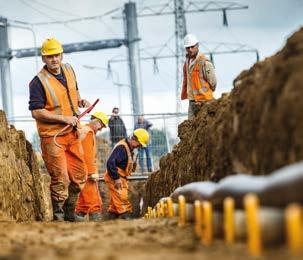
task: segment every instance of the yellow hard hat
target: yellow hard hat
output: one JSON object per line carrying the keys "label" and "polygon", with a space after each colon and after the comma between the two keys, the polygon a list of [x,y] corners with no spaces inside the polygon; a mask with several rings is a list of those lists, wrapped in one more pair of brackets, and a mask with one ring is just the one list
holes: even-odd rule
{"label": "yellow hard hat", "polygon": [[53,38],[48,38],[50,39],[46,39],[42,45],[41,50],[41,55],[45,56],[49,55],[53,55],[63,53],[63,49],[61,44],[57,39]]}
{"label": "yellow hard hat", "polygon": [[99,119],[106,128],[109,120],[106,114],[102,112],[94,112],[96,113],[92,114],[92,117]]}
{"label": "yellow hard hat", "polygon": [[133,135],[137,137],[138,141],[142,146],[142,147],[146,147],[148,143],[149,139],[149,134],[146,130],[142,128],[139,128],[135,130],[134,131]]}

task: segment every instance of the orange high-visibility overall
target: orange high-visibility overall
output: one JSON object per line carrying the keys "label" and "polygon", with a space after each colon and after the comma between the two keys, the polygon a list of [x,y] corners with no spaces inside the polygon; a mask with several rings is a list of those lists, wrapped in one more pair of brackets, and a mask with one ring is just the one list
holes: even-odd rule
{"label": "orange high-visibility overall", "polygon": [[[84,186],[86,178],[86,166],[84,160],[82,146],[79,137],[79,132],[70,127],[55,140],[62,146],[60,147],[56,146],[53,140],[53,136],[65,126],[59,123],[53,123],[36,120],[37,127],[41,140],[42,155],[47,169],[51,177],[51,182],[50,187],[52,199],[56,201],[65,201],[68,196],[68,188],[75,192],[79,192]],[[43,68],[37,75],[45,91],[46,97],[46,104],[44,108],[51,113],[60,115],[71,116],[78,112],[78,99],[75,76],[72,67],[68,64],[62,64],[61,68],[65,76],[67,83],[67,88],[58,81],[53,75]]]}
{"label": "orange high-visibility overall", "polygon": [[80,137],[82,145],[84,152],[84,157],[88,172],[88,178],[86,182],[84,187],[80,193],[77,204],[76,209],[76,214],[81,212],[87,214],[89,213],[100,212],[102,211],[102,200],[99,192],[98,183],[89,179],[90,175],[98,172],[96,161],[96,140],[94,131],[90,127],[89,125],[84,125],[80,130]]}
{"label": "orange high-visibility overall", "polygon": [[122,145],[125,147],[128,156],[128,160],[127,165],[125,170],[122,169],[118,167],[117,168],[120,178],[122,182],[122,189],[117,190],[114,186],[114,181],[110,176],[107,170],[105,173],[104,178],[107,185],[109,189],[110,199],[108,210],[108,212],[116,213],[117,214],[121,214],[127,212],[132,212],[132,206],[128,198],[128,185],[127,176],[130,176],[132,172],[133,162],[133,157],[129,147],[125,140],[122,140],[117,143],[115,147]]}

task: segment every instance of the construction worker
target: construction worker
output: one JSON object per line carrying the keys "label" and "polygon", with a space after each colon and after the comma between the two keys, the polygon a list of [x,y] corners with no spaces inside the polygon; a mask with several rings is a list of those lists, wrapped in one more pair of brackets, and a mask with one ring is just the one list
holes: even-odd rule
{"label": "construction worker", "polygon": [[[76,127],[78,123],[78,108],[83,108],[91,106],[86,99],[81,99],[78,89],[75,75],[71,65],[62,63],[63,55],[63,50],[62,46],[58,40],[54,38],[49,38],[42,45],[41,51],[42,61],[46,64],[29,84],[29,109],[32,113],[32,117],[36,120],[37,128],[40,137],[42,154],[46,167],[51,178],[50,186],[54,220],[80,221],[84,220],[77,217],[74,212],[79,193],[85,184],[87,171],[84,159],[83,150],[79,137],[79,133]],[[65,125],[71,125],[68,129],[60,134],[60,132]],[[59,132],[59,134],[55,144],[54,136]]]}
{"label": "construction worker", "polygon": [[88,177],[84,187],[80,193],[77,204],[76,208],[76,212],[80,217],[84,217],[88,213],[90,221],[99,221],[101,218],[102,205],[102,201],[100,195],[98,186],[99,176],[96,161],[96,154],[97,150],[96,143],[96,137],[97,132],[102,130],[102,128],[106,128],[109,118],[102,112],[95,112],[91,117],[91,121],[80,129],[80,137],[82,144],[84,153],[84,157],[87,167]]}
{"label": "construction worker", "polygon": [[[152,165],[151,146],[151,139],[150,137],[148,145],[144,148],[140,148],[138,149],[139,159],[139,163],[142,174],[144,171],[144,152],[146,156],[146,162],[147,170],[148,172],[152,172],[153,165]],[[148,133],[153,124],[147,120],[145,119],[143,115],[142,115],[140,116],[139,116],[136,123],[135,124],[134,129],[142,128],[148,131]]]}
{"label": "construction worker", "polygon": [[129,139],[123,139],[117,143],[112,152],[107,162],[107,170],[104,176],[105,181],[108,186],[109,190],[110,199],[108,211],[108,218],[120,218],[127,219],[131,217],[132,210],[132,206],[128,198],[128,184],[127,177],[131,175],[133,171],[135,171],[134,167],[133,155],[134,149],[147,146],[149,139],[149,133],[144,129],[141,128],[134,130],[132,137]]}
{"label": "construction worker", "polygon": [[206,57],[206,56],[199,52],[199,44],[198,40],[196,36],[192,34],[187,34],[184,39],[184,47],[186,50],[186,60],[183,67],[183,80],[181,96],[181,100],[189,99],[188,115],[188,119],[193,119],[196,115],[197,111],[196,110],[197,105],[207,101],[213,99],[213,91],[215,91],[216,86],[217,82],[213,65]]}

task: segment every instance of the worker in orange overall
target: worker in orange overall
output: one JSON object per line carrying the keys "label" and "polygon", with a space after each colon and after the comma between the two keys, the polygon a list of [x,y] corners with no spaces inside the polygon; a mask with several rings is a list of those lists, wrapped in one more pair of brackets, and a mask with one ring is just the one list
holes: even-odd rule
{"label": "worker in orange overall", "polygon": [[197,112],[197,105],[201,104],[205,102],[213,99],[213,91],[215,91],[217,82],[213,64],[209,61],[205,55],[199,52],[199,42],[196,36],[192,34],[187,34],[184,39],[184,47],[186,50],[186,60],[183,66],[183,82],[181,96],[181,100],[187,99],[189,100],[188,115],[188,119],[192,119],[196,116]]}
{"label": "worker in orange overall", "polygon": [[139,128],[134,131],[132,137],[129,139],[123,139],[118,142],[115,146],[112,152],[107,161],[107,169],[104,176],[105,181],[108,186],[109,190],[110,200],[108,210],[108,218],[115,218],[130,219],[132,211],[132,206],[128,198],[128,184],[127,177],[131,175],[133,171],[135,171],[134,166],[133,155],[134,149],[147,146],[149,139],[149,134],[145,129]]}
{"label": "worker in orange overall", "polygon": [[[32,113],[32,117],[36,120],[37,128],[40,137],[41,143],[42,156],[51,179],[50,188],[54,220],[61,221],[65,220],[70,221],[83,221],[75,216],[75,208],[79,192],[85,185],[87,171],[84,159],[83,149],[79,137],[79,133],[76,127],[78,123],[77,115],[79,114],[78,108],[90,107],[89,101],[80,98],[76,78],[71,65],[62,63],[63,55],[63,48],[59,41],[54,38],[46,40],[43,44],[41,50],[42,61],[46,64],[29,84],[29,109]],[[61,133],[60,132],[67,124],[71,126]],[[59,134],[55,143],[54,135]]]}
{"label": "worker in orange overall", "polygon": [[88,176],[87,180],[84,187],[80,193],[77,204],[76,209],[76,214],[81,217],[85,217],[88,213],[90,221],[100,221],[101,217],[102,207],[102,202],[99,191],[98,185],[99,177],[98,170],[96,162],[96,155],[97,151],[96,142],[96,134],[104,128],[106,128],[109,120],[107,116],[102,112],[95,112],[91,117],[91,121],[80,129],[80,137],[82,144],[84,152],[84,157],[87,168]]}

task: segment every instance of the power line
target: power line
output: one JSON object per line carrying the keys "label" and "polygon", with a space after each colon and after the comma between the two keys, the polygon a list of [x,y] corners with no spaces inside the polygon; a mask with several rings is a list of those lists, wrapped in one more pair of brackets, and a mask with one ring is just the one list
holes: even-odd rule
{"label": "power line", "polygon": [[33,2],[37,4],[38,5],[46,7],[46,8],[54,11],[60,13],[71,16],[76,17],[78,17],[79,19],[80,15],[71,13],[72,12],[63,11],[65,10],[58,9],[54,7],[44,3],[42,3],[36,0],[31,0],[31,2]]}
{"label": "power line", "polygon": [[[20,20],[12,19],[8,19],[9,22],[19,24],[35,26],[41,26],[59,24],[65,24],[79,22],[92,20],[96,20],[104,17],[114,13],[122,9],[120,7],[107,11],[102,14],[94,16],[81,17],[72,19],[64,20],[58,20],[52,17],[47,17],[49,18],[53,20],[54,21],[48,22],[38,22],[32,23]],[[40,13],[41,15],[41,11],[33,7],[29,7]],[[28,4],[23,2],[21,2],[25,0],[19,0],[20,2],[28,7]],[[44,16],[48,16],[44,13],[43,14]]]}

